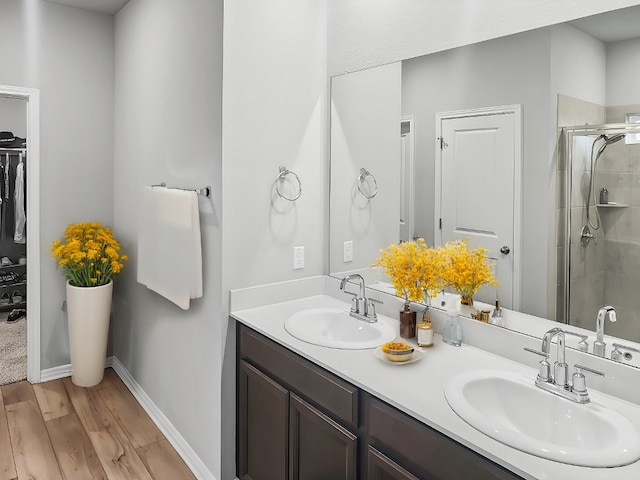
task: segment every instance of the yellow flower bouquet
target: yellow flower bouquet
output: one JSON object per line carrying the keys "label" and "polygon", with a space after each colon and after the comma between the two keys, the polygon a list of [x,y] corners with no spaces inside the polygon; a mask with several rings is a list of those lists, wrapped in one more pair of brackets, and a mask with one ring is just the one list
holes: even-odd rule
{"label": "yellow flower bouquet", "polygon": [[398,295],[405,299],[404,309],[409,310],[409,303],[423,301],[428,292],[436,292],[444,288],[444,284],[439,274],[440,266],[442,259],[440,251],[432,248],[428,248],[424,239],[420,238],[415,241],[404,242],[399,244],[392,244],[385,250],[381,250],[381,255],[373,265],[383,267]]}
{"label": "yellow flower bouquet", "polygon": [[54,241],[50,248],[52,255],[57,261],[57,265],[63,272],[70,284],[77,287],[94,287],[108,284],[114,275],[121,271],[128,257],[120,252],[121,248],[110,228],[106,228],[100,223],[81,222],[83,223],[71,224],[66,228],[63,241]]}
{"label": "yellow flower bouquet", "polygon": [[482,286],[486,284],[497,285],[498,283],[494,276],[491,266],[487,262],[487,250],[481,247],[471,250],[468,245],[468,241],[456,241],[452,242],[448,242],[441,248],[443,257],[442,267],[440,274],[443,281],[462,297],[463,301],[472,302],[473,296],[478,290]]}

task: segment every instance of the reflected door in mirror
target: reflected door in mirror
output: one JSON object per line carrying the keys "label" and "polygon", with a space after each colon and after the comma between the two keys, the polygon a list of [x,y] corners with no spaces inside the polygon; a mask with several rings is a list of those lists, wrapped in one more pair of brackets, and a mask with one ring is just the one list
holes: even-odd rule
{"label": "reflected door in mirror", "polygon": [[[519,106],[510,106],[487,109],[438,114],[437,125],[438,146],[440,161],[436,163],[440,168],[440,204],[435,206],[441,243],[459,240],[468,240],[470,248],[483,247],[488,251],[487,256],[497,264],[495,275],[499,282],[497,294],[505,308],[518,308],[517,284],[518,274],[514,271],[518,265],[516,248],[518,233],[515,216],[519,182],[515,182],[519,143]],[[496,298],[496,287],[486,286],[477,293],[477,299],[493,304]]]}

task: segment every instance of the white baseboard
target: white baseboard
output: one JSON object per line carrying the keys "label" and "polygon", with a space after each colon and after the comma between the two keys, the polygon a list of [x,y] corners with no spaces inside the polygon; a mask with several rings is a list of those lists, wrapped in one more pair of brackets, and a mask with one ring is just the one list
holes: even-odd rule
{"label": "white baseboard", "polygon": [[131,392],[142,407],[155,423],[166,438],[185,462],[195,476],[200,480],[216,480],[216,478],[208,469],[188,443],[160,410],[119,360],[113,356],[111,366]]}
{"label": "white baseboard", "polygon": [[[183,437],[160,410],[119,360],[114,357],[107,357],[104,368],[112,367],[145,411],[188,466],[198,480],[216,480],[216,478],[209,470]],[[71,376],[71,365],[67,364],[40,371],[40,381],[44,382]]]}
{"label": "white baseboard", "polygon": [[[40,372],[40,382],[45,382],[67,377],[71,376],[71,364],[63,365],[47,369]],[[113,361],[113,357],[107,357],[105,364],[105,368],[112,367]]]}

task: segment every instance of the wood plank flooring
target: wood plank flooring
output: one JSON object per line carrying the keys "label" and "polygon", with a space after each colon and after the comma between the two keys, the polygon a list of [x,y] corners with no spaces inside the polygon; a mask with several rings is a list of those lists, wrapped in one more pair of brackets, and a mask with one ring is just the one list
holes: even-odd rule
{"label": "wood plank flooring", "polygon": [[70,378],[32,385],[25,381],[0,386],[0,480],[87,480],[92,479],[125,480],[191,480],[196,479],[186,465],[112,369],[106,369],[104,380],[95,387],[83,388],[73,385]]}

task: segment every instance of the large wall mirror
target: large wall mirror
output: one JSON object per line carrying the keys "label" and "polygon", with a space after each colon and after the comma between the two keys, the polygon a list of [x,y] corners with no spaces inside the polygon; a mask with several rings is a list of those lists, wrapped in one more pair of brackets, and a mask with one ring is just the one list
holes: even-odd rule
{"label": "large wall mirror", "polygon": [[[383,247],[422,236],[430,246],[447,241],[447,231],[463,225],[469,238],[495,236],[488,255],[495,260],[501,285],[480,291],[481,300],[492,304],[497,296],[506,308],[595,330],[597,311],[609,298],[591,289],[579,293],[580,285],[608,284],[621,308],[616,322],[606,332],[631,342],[640,342],[640,307],[620,299],[621,295],[637,296],[640,274],[627,266],[640,264],[640,147],[628,135],[624,141],[607,141],[617,131],[610,126],[640,119],[640,82],[636,81],[640,62],[640,7],[632,7],[334,77],[331,82],[330,274],[339,277],[355,271],[364,275],[368,285],[393,294],[381,272],[370,267]],[[603,222],[586,249],[580,232],[586,221],[586,199],[589,188],[593,191],[590,213]],[[482,152],[496,148],[497,136],[477,134],[507,130],[506,163]],[[607,187],[611,201],[625,206],[617,209],[595,207],[601,187]],[[585,125],[605,127],[581,135],[563,134],[563,128]],[[625,272],[609,272],[606,265],[613,259],[626,265]],[[630,259],[620,262],[620,239],[629,247]],[[596,153],[604,143],[608,161],[602,152],[595,172],[591,170]],[[569,301],[576,303],[575,314],[567,314]],[[567,298],[569,281],[575,300]],[[616,232],[615,246],[606,235]],[[566,158],[568,154],[583,156],[578,159]]]}

